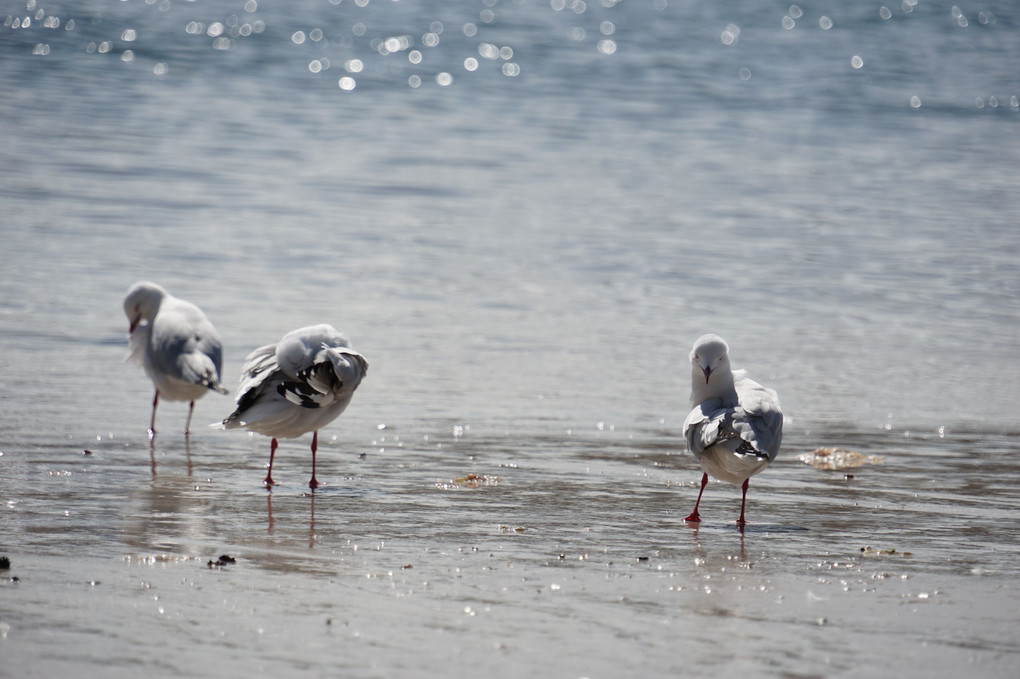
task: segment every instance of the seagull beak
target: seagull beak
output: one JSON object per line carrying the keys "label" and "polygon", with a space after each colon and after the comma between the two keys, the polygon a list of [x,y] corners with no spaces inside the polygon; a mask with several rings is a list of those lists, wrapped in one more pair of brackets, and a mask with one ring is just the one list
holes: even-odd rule
{"label": "seagull beak", "polygon": [[703,372],[705,376],[706,384],[709,382],[712,371],[711,367],[707,366],[703,368]]}
{"label": "seagull beak", "polygon": [[129,325],[129,334],[133,333],[137,327],[140,321],[140,317],[135,317],[137,318],[132,319]]}

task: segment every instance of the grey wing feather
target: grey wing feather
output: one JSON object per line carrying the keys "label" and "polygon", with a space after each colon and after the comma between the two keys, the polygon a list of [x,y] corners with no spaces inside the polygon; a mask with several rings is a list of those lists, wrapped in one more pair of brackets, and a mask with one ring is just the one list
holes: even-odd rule
{"label": "grey wing feather", "polygon": [[298,381],[285,382],[280,388],[282,395],[290,401],[304,407],[325,407],[341,400],[349,399],[361,381],[367,371],[367,361],[357,352],[346,347],[331,347],[323,343],[313,359],[311,366],[298,372]]}
{"label": "grey wing feather", "polygon": [[184,381],[205,386],[226,393],[219,383],[222,360],[222,344],[214,328],[197,308],[193,311],[185,307],[175,310],[178,316],[182,316],[189,322],[182,324],[164,322],[158,314],[150,330],[152,350],[149,357],[156,369],[163,373]]}
{"label": "grey wing feather", "polygon": [[738,388],[740,406],[727,407],[717,400],[710,400],[700,404],[691,411],[685,421],[684,434],[688,449],[697,457],[713,446],[739,438],[740,443],[733,445],[735,454],[750,455],[774,459],[781,445],[783,417],[775,392],[749,380]]}
{"label": "grey wing feather", "polygon": [[738,420],[739,424],[736,430],[741,438],[772,460],[778,454],[782,440],[783,416],[776,392],[746,378],[739,383],[737,387],[740,404],[744,416]]}
{"label": "grey wing feather", "polygon": [[266,373],[276,369],[278,366],[276,362],[276,344],[269,344],[254,350],[246,357],[242,367],[242,374],[241,381],[242,385],[254,380],[259,381],[264,378]]}
{"label": "grey wing feather", "polygon": [[202,384],[209,388],[222,393],[228,393],[227,389],[220,385],[219,378],[222,362],[222,347],[219,341],[211,338],[195,338],[195,342],[189,342],[185,352],[179,357],[178,362],[182,376],[188,381]]}
{"label": "grey wing feather", "polygon": [[235,396],[239,411],[250,405],[263,389],[266,382],[278,368],[275,356],[276,344],[271,344],[256,349],[247,356],[242,367],[242,373],[239,386]]}
{"label": "grey wing feather", "polygon": [[315,364],[325,360],[322,356],[322,348],[327,347],[347,347],[346,337],[331,327],[325,324],[298,329],[285,335],[277,345],[277,360],[280,367],[289,377],[294,378],[299,377],[301,372],[309,370]]}
{"label": "grey wing feather", "polygon": [[688,449],[694,456],[699,456],[713,446],[737,436],[728,422],[732,420],[733,408],[724,408],[718,400],[711,400],[702,403],[691,410],[684,423],[684,434]]}

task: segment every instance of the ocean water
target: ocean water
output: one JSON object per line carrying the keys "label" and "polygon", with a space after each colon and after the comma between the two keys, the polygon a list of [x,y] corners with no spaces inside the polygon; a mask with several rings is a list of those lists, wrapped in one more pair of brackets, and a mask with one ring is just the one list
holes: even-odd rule
{"label": "ocean water", "polygon": [[[1011,2],[702,2],[671,0],[263,1],[103,0],[51,3],[0,1],[0,551],[12,564],[0,574],[0,676],[218,675],[237,670],[256,676],[660,676],[706,674],[769,676],[1012,676],[1020,667],[1016,466],[1020,443],[1020,278],[1019,9]],[[224,337],[226,382],[236,381],[245,354],[298,326],[327,321],[348,334],[371,368],[348,411],[320,433],[319,490],[308,492],[309,437],[280,444],[272,493],[261,488],[269,440],[203,428],[230,413],[231,399],[212,394],[196,403],[194,434],[182,436],[186,405],[162,402],[153,443],[146,436],[153,387],[126,355],[123,293],[146,278],[203,307]],[[727,337],[735,365],[778,391],[787,419],[779,460],[751,483],[746,530],[735,529],[740,490],[715,482],[706,489],[700,528],[684,526],[701,473],[683,448],[691,342],[706,331]],[[873,457],[867,466],[822,472],[799,459],[819,447],[842,447]]]}

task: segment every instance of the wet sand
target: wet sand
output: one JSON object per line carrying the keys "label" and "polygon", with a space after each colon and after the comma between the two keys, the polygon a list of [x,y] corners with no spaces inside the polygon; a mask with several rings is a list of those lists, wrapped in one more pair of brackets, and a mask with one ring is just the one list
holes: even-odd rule
{"label": "wet sand", "polygon": [[841,434],[843,444],[886,461],[846,471],[820,471],[796,459],[812,445],[791,436],[785,456],[751,483],[746,530],[735,528],[740,489],[713,482],[706,491],[700,527],[684,525],[700,477],[689,456],[677,454],[666,430],[519,437],[458,432],[412,443],[393,430],[359,452],[329,440],[320,452],[322,489],[307,491],[307,442],[288,442],[278,458],[280,484],[270,493],[258,487],[265,464],[263,439],[201,434],[185,448],[183,436],[159,436],[151,456],[144,442],[111,440],[84,442],[28,442],[4,450],[5,553],[13,563],[0,582],[7,676],[174,674],[204,676],[239,671],[257,676],[677,676],[701,674],[769,676],[1010,676],[1020,667],[1020,643],[1013,632],[1020,600],[1016,590],[1015,491],[1010,463],[1013,436]]}

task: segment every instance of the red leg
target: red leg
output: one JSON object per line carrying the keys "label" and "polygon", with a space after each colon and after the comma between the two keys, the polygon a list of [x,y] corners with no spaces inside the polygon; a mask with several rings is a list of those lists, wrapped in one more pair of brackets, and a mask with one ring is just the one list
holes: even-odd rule
{"label": "red leg", "polygon": [[699,522],[701,521],[698,509],[703,492],[708,482],[709,478],[707,473],[704,472],[699,493],[694,509],[684,520],[686,522]]}
{"label": "red leg", "polygon": [[159,392],[157,388],[154,396],[149,430],[148,432],[150,440],[154,439],[156,434],[155,427],[155,421],[156,409],[158,404],[159,398]]}
{"label": "red leg", "polygon": [[741,513],[737,521],[738,526],[742,527],[746,524],[744,512],[745,508],[746,499],[746,495],[749,484],[749,478],[743,482],[742,487],[743,492],[742,497]]}
{"label": "red leg", "polygon": [[264,484],[267,489],[272,487],[275,483],[271,476],[272,467],[278,443],[274,437],[271,442],[271,454],[266,478],[264,480]]}
{"label": "red leg", "polygon": [[317,431],[314,431],[311,447],[312,457],[312,476],[308,486],[313,490],[314,490],[318,487],[319,483],[316,478],[315,471],[316,463],[317,441]]}
{"label": "red leg", "polygon": [[184,432],[186,437],[190,436],[190,425],[192,417],[194,406],[194,401],[191,401],[189,407],[189,411]]}

